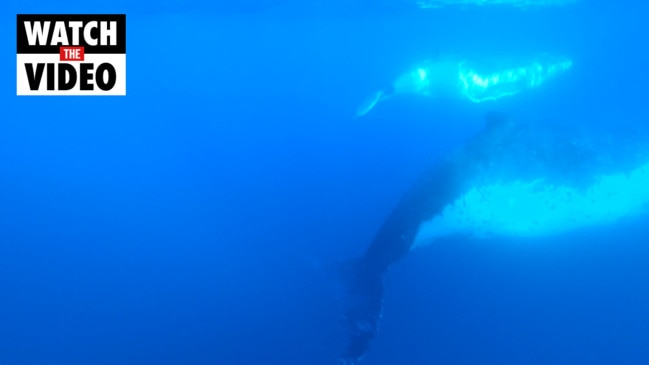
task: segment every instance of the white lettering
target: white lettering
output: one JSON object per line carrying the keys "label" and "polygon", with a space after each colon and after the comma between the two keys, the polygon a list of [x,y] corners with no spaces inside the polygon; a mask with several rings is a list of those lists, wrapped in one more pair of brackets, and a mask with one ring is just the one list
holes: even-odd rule
{"label": "white lettering", "polygon": [[[117,21],[112,21],[108,22],[102,21],[100,24],[101,28],[100,29],[101,39],[100,44],[103,46],[108,45],[109,43],[107,38],[110,38],[110,45],[114,47],[117,43]],[[110,27],[108,26],[110,22]]]}
{"label": "white lettering", "polygon": [[69,46],[67,34],[65,26],[65,22],[57,21],[55,23],[51,41],[51,45],[55,46],[58,45]]}
{"label": "white lettering", "polygon": [[72,45],[78,46],[80,37],[79,38],[80,30],[83,26],[83,22],[77,21],[71,21],[67,24],[72,30]]}
{"label": "white lettering", "polygon": [[45,21],[43,28],[43,23],[39,22],[34,22],[33,29],[31,22],[25,20],[24,25],[29,45],[34,47],[38,41],[38,45],[47,45],[47,36],[49,33],[50,25],[50,21]]}
{"label": "white lettering", "polygon": [[84,39],[87,45],[92,46],[97,46],[97,39],[92,38],[91,33],[91,32],[93,28],[97,28],[97,21],[91,21],[86,24],[86,25],[84,29]]}

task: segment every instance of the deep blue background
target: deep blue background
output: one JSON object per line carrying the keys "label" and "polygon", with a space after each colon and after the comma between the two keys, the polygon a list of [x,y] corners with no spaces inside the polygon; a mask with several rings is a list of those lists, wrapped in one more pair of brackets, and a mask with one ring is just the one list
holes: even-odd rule
{"label": "deep blue background", "polygon": [[[0,364],[333,364],[345,340],[337,322],[337,288],[318,267],[322,263],[360,255],[402,193],[425,169],[455,149],[482,125],[482,115],[492,109],[540,119],[578,120],[607,125],[645,123],[648,70],[646,7],[640,2],[584,2],[565,8],[526,10],[494,8],[417,11],[404,6],[372,6],[368,2],[308,5],[282,0],[207,4],[199,2],[38,2],[2,4],[0,158]],[[561,237],[522,242],[491,239],[473,242],[450,240],[417,251],[395,266],[387,279],[384,325],[367,358],[367,364],[645,364],[649,359],[649,291],[645,280],[649,274],[646,220],[641,217],[609,227],[599,227]],[[15,97],[15,13],[127,13],[127,97]],[[352,118],[357,105],[368,93],[418,61],[439,53],[500,53],[515,51],[557,52],[573,56],[575,68],[546,87],[497,104],[481,106],[443,105],[415,98],[386,103],[362,120]]]}

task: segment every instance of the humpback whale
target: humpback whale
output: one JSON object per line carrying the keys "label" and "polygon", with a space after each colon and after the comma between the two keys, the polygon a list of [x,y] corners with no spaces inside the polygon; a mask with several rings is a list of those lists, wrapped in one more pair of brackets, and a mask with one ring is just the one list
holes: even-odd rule
{"label": "humpback whale", "polygon": [[447,6],[460,6],[464,7],[469,5],[478,6],[508,5],[523,8],[549,6],[559,6],[572,4],[577,2],[577,0],[416,0],[416,5],[421,8],[439,8]]}
{"label": "humpback whale", "polygon": [[543,84],[550,79],[572,67],[572,61],[567,57],[542,54],[532,58],[518,59],[491,59],[481,62],[471,62],[452,56],[445,56],[423,62],[413,69],[397,77],[393,82],[371,94],[358,108],[356,113],[357,117],[364,116],[374,108],[378,103],[399,95],[418,95],[436,98],[458,98],[467,100],[474,103],[496,100],[517,94],[525,90],[535,88]]}
{"label": "humpback whale", "polygon": [[489,114],[485,127],[451,157],[431,168],[408,190],[381,226],[364,254],[360,258],[344,262],[342,270],[348,285],[349,302],[344,311],[343,319],[349,334],[348,345],[339,360],[340,365],[357,364],[367,351],[372,338],[376,335],[382,315],[383,279],[390,266],[414,249],[448,236],[458,236],[476,239],[487,237],[512,237],[522,241],[529,237],[558,235],[578,228],[615,222],[625,217],[646,213],[649,209],[649,146],[636,135],[626,134],[616,140],[608,133],[585,132],[574,126],[548,122],[538,123],[517,121],[498,114]]}

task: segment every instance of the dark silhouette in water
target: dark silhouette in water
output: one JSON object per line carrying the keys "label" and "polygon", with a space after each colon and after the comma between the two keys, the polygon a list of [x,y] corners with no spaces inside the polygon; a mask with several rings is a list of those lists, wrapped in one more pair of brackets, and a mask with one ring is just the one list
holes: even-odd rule
{"label": "dark silhouette in water", "polygon": [[626,141],[619,141],[612,146],[607,132],[604,144],[595,143],[597,134],[591,133],[587,137],[574,127],[549,122],[533,123],[514,122],[497,113],[487,115],[486,126],[476,135],[453,157],[440,163],[425,173],[406,193],[382,225],[363,256],[345,263],[344,272],[350,299],[343,318],[351,335],[346,350],[340,359],[339,364],[356,364],[366,352],[371,341],[377,333],[382,314],[383,288],[383,279],[390,266],[409,252],[414,244],[421,224],[441,213],[445,207],[474,187],[503,180],[532,180],[540,178],[550,179],[555,183],[579,189],[591,185],[599,174],[624,171],[648,160],[646,148]]}
{"label": "dark silhouette in water", "polygon": [[382,314],[383,290],[384,275],[392,264],[407,254],[414,241],[420,222],[441,210],[451,199],[459,194],[458,186],[451,183],[454,179],[449,179],[452,173],[450,164],[444,164],[432,170],[411,189],[396,207],[382,226],[362,258],[348,262],[349,289],[352,300],[344,318],[350,332],[351,337],[340,364],[355,364],[364,355],[377,332]]}

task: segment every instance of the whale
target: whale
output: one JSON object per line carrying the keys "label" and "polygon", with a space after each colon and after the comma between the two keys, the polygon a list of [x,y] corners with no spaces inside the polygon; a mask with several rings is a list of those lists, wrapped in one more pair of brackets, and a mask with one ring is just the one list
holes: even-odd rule
{"label": "whale", "polygon": [[358,364],[369,349],[371,341],[377,334],[383,311],[383,281],[390,267],[412,251],[447,237],[459,237],[477,241],[489,237],[508,237],[519,243],[534,237],[558,237],[568,232],[595,226],[610,225],[630,217],[638,217],[649,212],[649,138],[637,131],[612,134],[608,130],[548,121],[524,121],[497,113],[490,113],[483,128],[456,152],[429,169],[404,194],[382,224],[362,256],[342,263],[340,270],[347,285],[348,303],[343,310],[342,319],[348,334],[347,345],[339,359],[341,365]]}
{"label": "whale", "polygon": [[395,97],[412,96],[423,96],[434,100],[439,99],[457,99],[466,101],[470,103],[480,103],[498,100],[518,94],[526,90],[534,89],[570,69],[574,62],[567,56],[547,54],[540,55],[496,58],[492,57],[470,60],[454,56],[441,56],[420,63],[410,70],[400,75],[389,84],[371,93],[359,106],[356,111],[356,116],[361,117],[366,115],[380,103]]}
{"label": "whale", "polygon": [[554,7],[574,4],[578,2],[578,0],[416,0],[416,4],[419,8],[426,9],[435,9],[445,7],[451,7],[484,6],[502,6],[507,5],[520,8],[536,8],[550,6]]}

